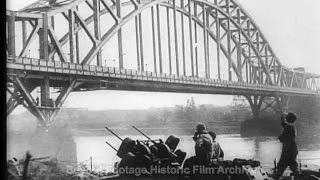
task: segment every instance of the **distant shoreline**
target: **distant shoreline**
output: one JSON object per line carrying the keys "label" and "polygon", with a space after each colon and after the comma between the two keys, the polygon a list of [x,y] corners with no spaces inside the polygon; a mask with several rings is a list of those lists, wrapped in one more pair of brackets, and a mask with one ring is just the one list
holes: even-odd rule
{"label": "distant shoreline", "polygon": [[[98,129],[94,130],[90,129],[84,130],[86,129],[78,130],[74,129],[72,130],[73,136],[79,137],[80,136],[88,136],[86,137],[95,136],[103,136],[110,137],[115,136],[110,133],[106,131],[103,131]],[[165,136],[169,135],[186,136],[193,136],[193,132],[192,134],[182,133],[175,133],[177,134],[170,133],[172,134],[164,133],[149,133],[148,136]],[[126,133],[123,131],[119,132],[116,133],[120,136],[144,136],[137,132],[131,133]],[[241,137],[241,134],[239,133],[226,133],[222,134],[218,134],[218,136],[226,136],[237,137]],[[117,131],[114,129],[113,129],[113,130]],[[274,136],[269,136],[272,137]]]}
{"label": "distant shoreline", "polygon": [[[188,135],[192,136],[194,133],[194,129],[192,128],[182,128],[184,127],[178,128],[153,128],[143,127],[138,129],[142,130],[141,131],[149,136],[158,135],[177,135],[188,136]],[[98,135],[105,136],[113,135],[103,127],[104,128],[71,128],[72,130],[73,135],[80,136],[78,135],[94,136]],[[240,131],[238,127],[227,127],[221,128],[217,131],[216,129],[210,129],[213,131],[217,134],[223,134],[228,135],[239,134],[240,137]],[[134,135],[141,135],[141,134],[132,128],[110,128],[113,132],[119,135],[128,135],[126,136]]]}

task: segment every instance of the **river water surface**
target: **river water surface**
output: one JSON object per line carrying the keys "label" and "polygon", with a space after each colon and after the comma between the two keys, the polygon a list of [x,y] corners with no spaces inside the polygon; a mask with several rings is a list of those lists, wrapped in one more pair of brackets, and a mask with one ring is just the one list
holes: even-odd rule
{"label": "river water surface", "polygon": [[[259,160],[265,169],[270,169],[274,167],[273,163],[274,159],[279,159],[282,145],[276,137],[254,137],[244,138],[237,134],[232,135],[218,135],[216,140],[219,142],[225,154],[225,160],[232,160],[235,158],[252,159]],[[113,171],[114,162],[121,160],[116,155],[116,151],[105,143],[107,141],[117,149],[120,145],[121,141],[113,136],[91,136],[75,136],[75,138],[77,149],[77,158],[79,163],[81,162],[86,165],[89,165],[89,160],[92,156],[93,169],[100,170]],[[320,150],[299,149],[298,162],[301,162],[302,168],[319,169],[320,167]],[[180,142],[177,148],[181,149],[187,153],[187,157],[194,156],[194,143],[191,136],[179,136]],[[165,141],[168,136],[160,135],[158,136],[150,136],[151,138],[158,139],[160,138]],[[139,139],[143,140],[146,138],[142,136],[129,136],[133,139]]]}

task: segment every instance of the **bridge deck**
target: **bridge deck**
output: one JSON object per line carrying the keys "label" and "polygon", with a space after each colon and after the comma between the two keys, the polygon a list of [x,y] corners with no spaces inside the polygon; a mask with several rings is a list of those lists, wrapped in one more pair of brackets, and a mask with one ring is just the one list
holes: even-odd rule
{"label": "bridge deck", "polygon": [[46,61],[37,59],[20,57],[12,58],[8,57],[7,62],[7,66],[8,70],[29,72],[29,75],[33,73],[39,75],[39,79],[44,74],[50,73],[52,78],[61,83],[56,83],[56,86],[61,86],[68,78],[76,78],[80,81],[84,81],[84,85],[80,86],[77,90],[109,89],[130,90],[168,92],[202,93],[213,94],[222,94],[245,95],[256,95],[256,94],[269,96],[276,95],[320,96],[320,93],[311,89],[293,88],[263,84],[253,84],[242,82],[231,82],[226,80],[210,79],[198,77],[184,76],[179,76],[167,74],[159,74],[152,72],[140,71],[128,69],[121,69],[110,67],[102,67],[91,65],[85,65],[55,61]]}

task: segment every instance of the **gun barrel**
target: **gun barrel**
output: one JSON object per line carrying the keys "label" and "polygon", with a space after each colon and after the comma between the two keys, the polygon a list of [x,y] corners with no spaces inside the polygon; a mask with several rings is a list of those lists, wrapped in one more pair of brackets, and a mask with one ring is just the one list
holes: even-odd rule
{"label": "gun barrel", "polygon": [[[153,142],[154,144],[155,142],[155,140],[153,140],[148,136],[141,131],[137,128],[134,126],[132,126],[132,127],[144,136],[149,140]],[[177,156],[175,153],[170,151],[170,153],[169,151],[170,155],[176,158]],[[163,140],[159,139],[160,142]]]}
{"label": "gun barrel", "polygon": [[104,127],[115,136],[120,140],[122,141],[124,140],[115,133],[107,127]]}
{"label": "gun barrel", "polygon": [[131,126],[141,134],[147,138],[149,140],[151,140],[151,138],[149,137],[137,128],[135,126]]}
{"label": "gun barrel", "polygon": [[106,144],[107,144],[113,149],[117,152],[119,151],[107,141],[106,140]]}

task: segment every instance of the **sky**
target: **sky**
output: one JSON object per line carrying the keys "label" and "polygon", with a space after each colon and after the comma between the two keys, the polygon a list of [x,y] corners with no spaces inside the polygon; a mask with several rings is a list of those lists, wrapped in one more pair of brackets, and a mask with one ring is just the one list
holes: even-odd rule
{"label": "sky", "polygon": [[[271,45],[275,53],[283,64],[288,67],[305,67],[307,71],[320,74],[320,56],[319,51],[320,33],[320,20],[319,22],[320,13],[319,9],[320,5],[320,0],[308,0],[304,1],[298,0],[237,0],[256,22]],[[91,109],[143,109],[153,107],[173,106],[177,104],[186,104],[187,98],[194,97],[197,104],[205,104],[226,105],[232,102],[232,96],[210,95],[184,94],[162,93],[130,92],[122,91],[97,91],[91,92],[71,93],[63,107],[85,107]],[[18,10],[33,2],[32,0],[8,0],[7,9]]]}

